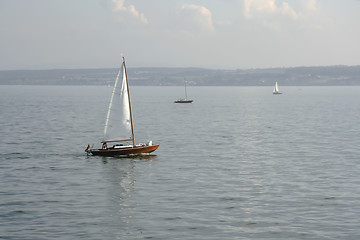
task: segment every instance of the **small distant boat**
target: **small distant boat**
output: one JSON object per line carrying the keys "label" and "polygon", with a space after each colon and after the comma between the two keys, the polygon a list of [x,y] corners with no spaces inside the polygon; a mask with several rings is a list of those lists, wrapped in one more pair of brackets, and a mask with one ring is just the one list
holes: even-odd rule
{"label": "small distant boat", "polygon": [[278,82],[276,81],[273,91],[273,94],[282,94],[279,90],[278,86]]}
{"label": "small distant boat", "polygon": [[[92,149],[89,144],[85,151],[89,154],[103,156],[119,156],[134,155],[154,152],[159,146],[159,144],[153,145],[151,140],[146,144],[135,144],[134,128],[130,96],[127,74],[125,60],[124,56],[122,65],[117,75],[107,113],[104,131],[104,136],[101,149]],[[107,146],[108,143],[114,143],[114,145],[110,147]],[[119,82],[119,77],[122,76],[122,83]],[[124,145],[123,142],[132,142]]]}
{"label": "small distant boat", "polygon": [[173,102],[176,103],[192,103],[193,101],[194,100],[187,99],[187,92],[186,85],[186,81],[184,81],[185,91],[185,99],[179,99]]}

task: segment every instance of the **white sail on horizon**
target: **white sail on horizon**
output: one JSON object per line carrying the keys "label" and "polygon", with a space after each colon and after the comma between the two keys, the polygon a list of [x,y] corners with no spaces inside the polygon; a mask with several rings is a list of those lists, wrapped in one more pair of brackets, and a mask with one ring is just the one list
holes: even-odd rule
{"label": "white sail on horizon", "polygon": [[275,86],[273,92],[274,93],[278,93],[279,92],[278,83],[276,80]]}

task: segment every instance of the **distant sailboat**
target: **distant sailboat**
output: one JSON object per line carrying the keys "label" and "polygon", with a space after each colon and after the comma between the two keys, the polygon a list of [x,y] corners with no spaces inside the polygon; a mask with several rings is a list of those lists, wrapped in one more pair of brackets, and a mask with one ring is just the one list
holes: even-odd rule
{"label": "distant sailboat", "polygon": [[[130,155],[148,153],[155,151],[159,146],[159,144],[153,145],[151,140],[146,144],[135,144],[134,128],[130,97],[128,81],[125,62],[125,58],[123,56],[123,62],[116,78],[106,118],[104,132],[104,136],[101,149],[93,149],[88,145],[86,152],[93,155],[107,156]],[[111,147],[106,146],[108,143],[116,143]],[[122,142],[132,142],[127,144],[122,144]],[[121,76],[121,80],[119,81],[120,76]]]}
{"label": "distant sailboat", "polygon": [[187,83],[184,79],[185,93],[185,99],[179,99],[173,102],[176,103],[192,103],[193,101],[194,100],[187,99],[187,94],[186,83]]}
{"label": "distant sailboat", "polygon": [[278,86],[278,82],[276,81],[273,91],[273,94],[282,94],[279,90]]}

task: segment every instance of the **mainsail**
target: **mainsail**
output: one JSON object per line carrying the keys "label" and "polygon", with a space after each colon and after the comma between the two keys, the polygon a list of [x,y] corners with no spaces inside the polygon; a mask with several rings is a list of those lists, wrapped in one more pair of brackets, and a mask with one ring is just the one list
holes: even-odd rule
{"label": "mainsail", "polygon": [[117,75],[115,83],[111,97],[105,124],[104,131],[104,135],[103,142],[111,142],[128,140],[132,140],[131,123],[131,117],[129,100],[129,93],[127,81],[127,77],[125,65],[125,61],[123,61],[122,65]]}
{"label": "mainsail", "polygon": [[275,86],[273,92],[274,93],[278,93],[279,91],[278,84],[276,81]]}

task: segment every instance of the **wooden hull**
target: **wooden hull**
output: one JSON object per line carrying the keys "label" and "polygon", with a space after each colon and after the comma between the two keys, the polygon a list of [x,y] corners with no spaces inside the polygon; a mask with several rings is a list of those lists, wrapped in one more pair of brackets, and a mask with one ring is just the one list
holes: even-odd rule
{"label": "wooden hull", "polygon": [[174,101],[174,103],[191,103],[194,101],[192,100],[176,100],[178,101]]}
{"label": "wooden hull", "polygon": [[155,144],[157,145],[145,146],[140,146],[130,147],[118,148],[98,149],[93,149],[87,150],[87,152],[97,156],[119,156],[136,155],[141,154],[150,153],[156,150],[159,146],[159,144]]}

